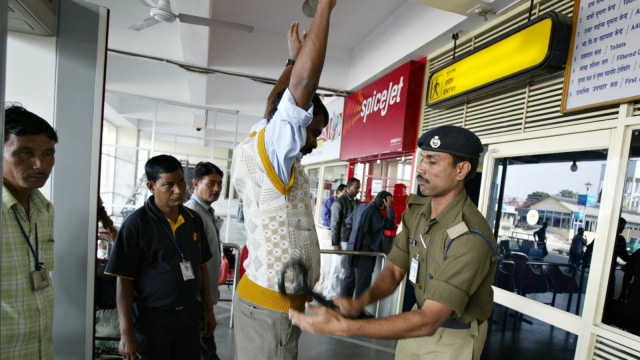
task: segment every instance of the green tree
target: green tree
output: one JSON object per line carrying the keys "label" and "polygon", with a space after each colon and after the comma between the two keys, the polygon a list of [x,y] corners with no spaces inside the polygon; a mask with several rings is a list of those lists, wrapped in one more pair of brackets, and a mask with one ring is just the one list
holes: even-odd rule
{"label": "green tree", "polygon": [[532,199],[541,200],[546,198],[550,196],[548,193],[540,191],[536,191],[531,193],[527,196],[527,198]]}
{"label": "green tree", "polygon": [[564,189],[559,192],[558,196],[566,198],[577,198],[578,194],[578,193],[568,189]]}

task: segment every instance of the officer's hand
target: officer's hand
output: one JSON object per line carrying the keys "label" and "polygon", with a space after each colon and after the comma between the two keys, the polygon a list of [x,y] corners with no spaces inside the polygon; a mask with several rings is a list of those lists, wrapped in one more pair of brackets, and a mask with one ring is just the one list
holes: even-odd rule
{"label": "officer's hand", "polygon": [[338,297],[332,300],[333,302],[339,310],[339,312],[345,316],[350,317],[355,317],[362,313],[364,306],[358,303],[357,299],[354,299],[350,297]]}
{"label": "officer's hand", "polygon": [[336,311],[324,306],[314,306],[309,303],[306,303],[306,314],[292,309],[289,310],[289,317],[294,325],[305,331],[315,334],[330,334],[344,336],[348,336],[346,330],[346,326],[349,320],[345,318]]}

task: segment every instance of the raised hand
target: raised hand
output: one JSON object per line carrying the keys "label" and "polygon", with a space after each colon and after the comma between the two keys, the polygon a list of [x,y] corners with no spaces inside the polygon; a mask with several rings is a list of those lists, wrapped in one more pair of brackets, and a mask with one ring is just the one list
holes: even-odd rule
{"label": "raised hand", "polygon": [[303,30],[302,39],[299,34],[299,24],[296,20],[296,22],[292,23],[289,29],[288,33],[288,37],[289,59],[295,60],[299,52],[306,37],[307,32]]}

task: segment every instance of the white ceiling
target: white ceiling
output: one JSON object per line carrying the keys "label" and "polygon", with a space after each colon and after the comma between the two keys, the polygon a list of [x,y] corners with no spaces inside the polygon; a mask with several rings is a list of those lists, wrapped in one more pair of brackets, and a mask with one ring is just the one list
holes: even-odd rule
{"label": "white ceiling", "polygon": [[[300,29],[307,29],[312,21],[301,13],[303,0],[171,0],[172,11],[254,26],[251,33],[222,26],[202,26],[180,23],[159,23],[138,32],[127,28],[149,17],[150,6],[158,0],[85,0],[110,9],[106,88],[105,119],[117,125],[135,127],[149,135],[155,122],[158,140],[208,144],[214,139],[216,146],[231,147],[236,140],[235,131],[237,125],[241,140],[264,113],[266,98],[272,85],[255,79],[273,81],[280,75],[288,55],[286,35],[289,25],[294,21],[300,21]],[[450,43],[453,32],[468,33],[485,24],[485,18],[476,15],[474,9],[479,6],[499,13],[489,15],[489,19],[500,15],[501,9],[520,4],[525,0],[338,0],[332,15],[328,51],[320,83],[321,93],[330,94],[357,89],[408,60],[417,59]],[[205,109],[218,111],[208,111],[205,131],[197,131],[193,123],[194,115],[205,115]],[[426,4],[449,10],[439,10]],[[184,70],[190,66],[194,71]]]}

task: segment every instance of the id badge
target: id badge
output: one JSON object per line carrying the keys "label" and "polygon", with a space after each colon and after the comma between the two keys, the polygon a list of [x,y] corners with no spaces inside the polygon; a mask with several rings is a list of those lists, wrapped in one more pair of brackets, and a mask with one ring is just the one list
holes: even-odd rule
{"label": "id badge", "polygon": [[409,279],[414,285],[417,281],[417,277],[419,265],[419,259],[418,261],[419,256],[417,253],[411,260],[411,262],[409,274]]}
{"label": "id badge", "polygon": [[32,272],[31,271],[31,275],[32,287],[35,292],[36,291],[47,288],[49,285],[48,277],[47,273],[46,268],[41,268],[40,270],[36,270]]}
{"label": "id badge", "polygon": [[192,266],[191,265],[190,261],[180,261],[180,266],[183,278],[185,281],[189,280],[194,279],[194,275]]}

